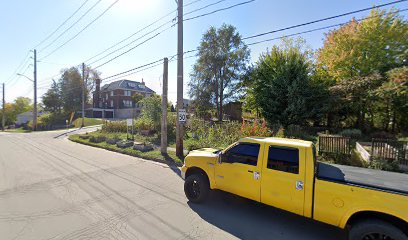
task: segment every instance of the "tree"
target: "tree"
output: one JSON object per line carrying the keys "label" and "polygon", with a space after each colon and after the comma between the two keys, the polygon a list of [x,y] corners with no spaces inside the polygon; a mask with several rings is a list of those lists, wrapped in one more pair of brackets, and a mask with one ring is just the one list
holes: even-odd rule
{"label": "tree", "polygon": [[[252,72],[249,88],[254,88],[250,92],[251,99],[253,105],[260,108],[261,115],[270,123],[275,123],[287,126],[292,124],[301,125],[307,124],[307,120],[316,120],[324,113],[320,103],[323,101],[320,95],[315,93],[320,91],[319,85],[315,84],[310,76],[312,69],[312,63],[309,57],[311,53],[299,47],[299,42],[295,42],[289,39],[285,41],[280,47],[274,45],[272,50],[261,55]],[[305,41],[300,40],[300,44]]]}
{"label": "tree", "polygon": [[32,110],[33,106],[31,104],[31,99],[26,97],[17,97],[14,101],[14,111],[16,115]]}
{"label": "tree", "polygon": [[400,129],[398,130],[407,131],[408,129],[408,124],[406,120],[408,117],[408,67],[402,67],[393,69],[387,72],[387,80],[378,88],[374,92],[375,96],[379,97],[381,103],[382,103],[379,107],[382,113],[382,125],[383,129],[388,130],[389,125],[391,125],[391,131],[395,132],[397,125]]}
{"label": "tree", "polygon": [[139,103],[142,107],[141,113],[141,117],[149,120],[153,122],[154,123],[154,127],[155,129],[159,129],[161,121],[162,112],[161,105],[161,96],[155,94],[149,97],[146,97],[139,101]]}
{"label": "tree", "polygon": [[198,59],[193,68],[189,85],[190,90],[189,93],[194,102],[199,103],[194,106],[200,106],[203,111],[207,111],[214,104],[217,109],[218,119],[222,122],[223,108],[224,101],[237,97],[236,91],[241,80],[240,77],[245,72],[247,64],[249,60],[250,52],[248,48],[243,42],[235,27],[224,24],[218,29],[212,27],[205,33],[198,48]]}
{"label": "tree", "polygon": [[336,30],[329,32],[326,36],[323,47],[318,51],[317,58],[317,62],[320,73],[325,74],[336,80],[348,79],[360,76],[366,76],[376,71],[382,74],[393,68],[407,64],[408,54],[408,23],[392,9],[388,13],[384,10],[374,9],[366,19],[360,22],[353,20]]}
{"label": "tree", "polygon": [[348,118],[353,117],[356,119],[353,127],[356,127],[363,130],[366,128],[365,119],[366,115],[369,114],[371,121],[369,122],[373,125],[375,100],[373,93],[378,87],[382,84],[383,80],[382,76],[378,73],[374,73],[367,76],[361,77],[358,76],[353,78],[343,79],[339,80],[336,85],[332,86],[330,89],[332,96],[338,97],[337,103],[343,108],[347,108],[344,115]]}
{"label": "tree", "polygon": [[[82,103],[82,94],[83,82],[82,69],[79,67],[72,67],[68,69],[62,69],[60,79],[56,82],[54,80],[50,88],[43,97],[43,103],[47,111],[58,113],[62,112],[65,114],[78,111],[81,109]],[[88,102],[90,99],[90,93],[93,89],[95,80],[99,77],[100,73],[95,70],[91,69],[89,66],[85,66],[85,102]]]}
{"label": "tree", "polygon": [[43,95],[42,100],[44,107],[45,110],[51,112],[61,112],[63,105],[62,99],[61,96],[60,88],[58,84],[54,79],[50,89],[48,89],[46,93]]}

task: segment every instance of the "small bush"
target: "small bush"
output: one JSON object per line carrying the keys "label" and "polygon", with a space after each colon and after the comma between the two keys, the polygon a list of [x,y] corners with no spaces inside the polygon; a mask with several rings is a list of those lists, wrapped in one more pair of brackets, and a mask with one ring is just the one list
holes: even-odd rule
{"label": "small bush", "polygon": [[99,133],[95,134],[93,134],[89,139],[90,142],[95,143],[100,143],[105,141],[106,140],[106,136],[103,135]]}
{"label": "small bush", "polygon": [[125,121],[110,121],[112,122],[107,121],[102,127],[102,131],[104,132],[115,133],[120,133],[118,132],[126,133],[127,131],[127,125]]}
{"label": "small bush", "polygon": [[361,130],[357,129],[346,129],[342,131],[338,134],[345,137],[350,137],[352,139],[357,139],[355,140],[361,139],[362,135],[362,134]]}
{"label": "small bush", "polygon": [[389,171],[398,172],[400,171],[399,164],[397,160],[391,161],[389,161],[381,159],[374,159],[369,163],[368,168],[382,170]]}
{"label": "small bush", "polygon": [[141,116],[143,117],[139,117],[141,118],[136,119],[135,124],[135,128],[139,130],[151,131],[155,129],[154,124],[154,123],[151,119]]}

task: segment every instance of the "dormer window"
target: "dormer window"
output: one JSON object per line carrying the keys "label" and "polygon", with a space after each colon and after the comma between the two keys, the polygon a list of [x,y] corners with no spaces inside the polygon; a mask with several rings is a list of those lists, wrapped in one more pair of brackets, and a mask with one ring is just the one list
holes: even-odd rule
{"label": "dormer window", "polygon": [[139,88],[144,89],[145,89],[145,85],[141,84],[140,83]]}

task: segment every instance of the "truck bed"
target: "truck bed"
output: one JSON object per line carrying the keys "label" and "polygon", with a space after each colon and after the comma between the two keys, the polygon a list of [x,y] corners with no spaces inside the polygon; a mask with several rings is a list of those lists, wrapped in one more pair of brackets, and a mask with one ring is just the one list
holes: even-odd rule
{"label": "truck bed", "polygon": [[408,174],[389,172],[371,169],[356,167],[333,164],[324,163],[318,162],[317,178],[319,179],[347,184],[355,185],[387,191],[408,195]]}

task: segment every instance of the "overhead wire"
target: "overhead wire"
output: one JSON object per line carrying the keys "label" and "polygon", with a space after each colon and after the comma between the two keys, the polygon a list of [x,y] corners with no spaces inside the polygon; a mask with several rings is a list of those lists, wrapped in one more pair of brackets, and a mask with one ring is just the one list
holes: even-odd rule
{"label": "overhead wire", "polygon": [[67,19],[63,22],[51,33],[39,43],[35,46],[34,45],[34,49],[38,47],[43,43],[53,36],[59,29],[63,26],[74,16],[78,13],[89,0],[85,0],[80,6],[80,7],[75,10]]}
{"label": "overhead wire", "polygon": [[304,26],[312,24],[329,20],[345,16],[370,10],[377,8],[383,7],[399,3],[408,1],[408,0],[397,0],[399,1],[395,1],[388,3],[366,8],[348,12],[341,14],[312,21],[295,25],[279,29],[257,34],[243,38],[243,40],[250,39],[270,34],[287,30]]}
{"label": "overhead wire", "polygon": [[[351,21],[347,21],[347,22],[340,23],[327,26],[304,31],[290,34],[278,37],[267,39],[259,41],[246,44],[247,45],[249,46],[258,44],[270,41],[281,39],[288,37],[290,37],[304,34],[317,31],[323,30],[340,26],[344,25],[350,22]],[[364,20],[377,17],[378,16],[369,16],[371,17],[367,17],[355,20],[355,21],[359,21],[357,22]],[[408,10],[408,8],[404,9],[398,10],[395,12],[404,12]]]}
{"label": "overhead wire", "polygon": [[[133,47],[121,53],[101,64],[94,68],[96,69],[107,64],[120,57],[128,53],[147,42],[155,38],[164,32],[175,26],[175,24],[159,32],[140,43]],[[212,11],[208,13],[203,14],[193,17],[184,20],[182,21],[187,21],[195,19],[214,14],[218,12],[227,10],[246,4],[256,1],[254,0],[249,0],[251,1],[247,1],[232,5],[231,6]]]}
{"label": "overhead wire", "polygon": [[66,29],[61,33],[52,41],[47,45],[41,49],[40,48],[40,52],[44,51],[46,49],[54,43],[67,32],[71,29],[80,21],[91,11],[103,0],[99,0],[93,5],[84,13],[72,24]]}
{"label": "overhead wire", "polygon": [[65,42],[42,58],[39,60],[42,60],[46,58],[57,51],[58,50],[74,39],[78,36],[90,26],[94,23],[113,7],[119,0],[117,0],[114,2],[99,15],[92,21],[89,23],[82,29],[76,34]]}
{"label": "overhead wire", "polygon": [[[174,19],[171,20],[164,23],[152,30],[135,39],[123,46],[114,50],[100,58],[89,63],[91,65],[102,60],[103,59],[127,47],[141,39],[146,36],[160,29],[169,24],[173,23]],[[89,60],[101,55],[111,49],[131,38],[142,31],[158,22],[173,13],[177,11],[175,10],[174,10],[150,24],[146,26],[122,40],[94,56],[90,58],[83,62],[89,62]],[[207,8],[211,6],[213,6],[222,2],[226,1],[228,0],[222,0],[215,2],[194,10],[186,13],[183,15],[186,16],[190,14]],[[167,28],[158,34],[157,35],[161,34],[162,32],[166,31],[171,28]],[[173,24],[172,28],[175,25]]]}

